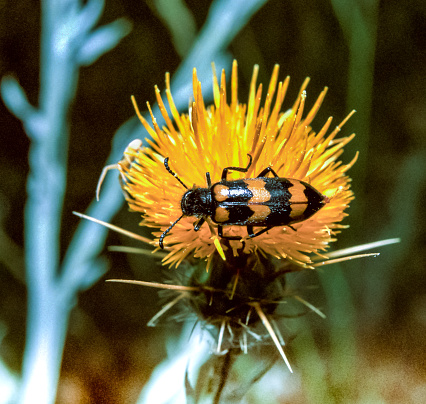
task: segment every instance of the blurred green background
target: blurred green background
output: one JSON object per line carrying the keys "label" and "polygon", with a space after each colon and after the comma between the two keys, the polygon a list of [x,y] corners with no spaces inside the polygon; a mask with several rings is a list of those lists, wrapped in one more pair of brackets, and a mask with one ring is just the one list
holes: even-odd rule
{"label": "blurred green background", "polygon": [[[318,131],[330,114],[338,124],[353,108],[358,112],[343,128],[343,136],[355,132],[357,136],[347,147],[342,159],[347,164],[359,149],[360,159],[350,172],[356,197],[344,223],[349,225],[332,248],[337,249],[394,237],[402,238],[401,244],[381,248],[379,257],[327,267],[318,273],[309,271],[296,275],[295,283],[302,285],[320,284],[321,288],[314,291],[303,290],[301,295],[327,313],[325,321],[312,314],[290,321],[294,339],[288,350],[293,367],[301,374],[301,381],[290,395],[283,395],[279,402],[353,402],[420,403],[426,395],[426,309],[425,215],[423,208],[426,204],[426,4],[422,1],[287,1],[271,0],[257,12],[228,48],[239,63],[239,101],[245,102],[254,63],[260,65],[259,82],[266,84],[276,62],[281,65],[280,78],[292,76],[286,106],[291,106],[305,77],[311,77],[306,105],[311,106],[325,85],[329,91],[313,126]],[[79,220],[71,211],[83,212],[93,198],[98,178],[110,149],[110,143],[115,130],[134,113],[129,96],[135,95],[142,109],[145,101],[155,102],[154,85],[164,88],[164,73],[174,73],[206,18],[211,2],[193,0],[169,2],[108,0],[101,24],[123,16],[133,23],[133,30],[117,47],[91,66],[82,70],[77,96],[70,116],[71,130],[68,185],[63,217],[62,246],[64,253]],[[155,328],[146,327],[147,322],[161,307],[156,290],[99,282],[81,296],[72,316],[64,356],[57,402],[86,402],[111,403],[134,402],[152,370],[165,356],[166,334],[179,333],[180,325],[168,321]],[[24,347],[26,303],[23,252],[23,212],[26,190],[28,140],[19,121],[0,102],[0,221],[0,322],[7,331],[0,347],[1,357],[12,370],[19,372]],[[31,102],[37,104],[38,90],[40,17],[38,1],[0,1],[0,76],[13,71],[26,91]],[[110,270],[104,278],[122,278],[161,281],[164,273],[156,260],[104,251],[110,262]],[[138,227],[140,216],[123,208],[113,223],[146,236],[149,232]],[[132,240],[110,233],[107,245],[139,245]]]}

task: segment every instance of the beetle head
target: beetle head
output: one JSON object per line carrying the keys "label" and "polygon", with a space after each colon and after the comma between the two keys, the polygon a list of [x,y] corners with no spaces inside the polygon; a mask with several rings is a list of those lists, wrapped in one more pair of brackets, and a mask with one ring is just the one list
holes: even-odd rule
{"label": "beetle head", "polygon": [[181,207],[182,213],[186,216],[211,216],[211,194],[208,188],[195,188],[191,189],[184,194],[181,201]]}

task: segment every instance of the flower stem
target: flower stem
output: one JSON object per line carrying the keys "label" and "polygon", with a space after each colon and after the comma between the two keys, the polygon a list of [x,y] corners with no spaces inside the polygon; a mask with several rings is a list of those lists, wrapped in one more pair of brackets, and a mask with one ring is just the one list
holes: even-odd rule
{"label": "flower stem", "polygon": [[220,371],[219,384],[212,404],[218,404],[221,402],[220,399],[225,386],[233,364],[235,362],[236,356],[234,351],[235,350],[231,349],[225,354]]}

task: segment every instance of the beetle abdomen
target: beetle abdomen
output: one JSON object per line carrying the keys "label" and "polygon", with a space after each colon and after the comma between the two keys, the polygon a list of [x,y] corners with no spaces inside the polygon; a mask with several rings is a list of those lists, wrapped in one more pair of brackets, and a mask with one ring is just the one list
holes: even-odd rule
{"label": "beetle abdomen", "polygon": [[229,181],[224,181],[214,184],[211,188],[213,208],[212,220],[219,224],[236,225],[271,226],[286,225],[307,219],[324,205],[324,197],[314,188],[305,182],[293,179],[260,177],[258,178]]}

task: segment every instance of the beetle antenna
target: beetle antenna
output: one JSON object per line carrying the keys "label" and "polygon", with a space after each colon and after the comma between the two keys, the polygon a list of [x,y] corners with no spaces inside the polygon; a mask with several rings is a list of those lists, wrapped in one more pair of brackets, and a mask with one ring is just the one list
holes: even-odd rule
{"label": "beetle antenna", "polygon": [[163,232],[159,239],[159,244],[160,248],[164,249],[163,241],[165,237],[174,226],[182,219],[184,215],[181,215],[176,221],[170,225],[170,227]]}
{"label": "beetle antenna", "polygon": [[175,178],[184,186],[184,188],[188,189],[188,188],[183,182],[177,175],[176,173],[171,170],[168,164],[169,157],[166,157],[164,161],[164,165],[167,171]]}

